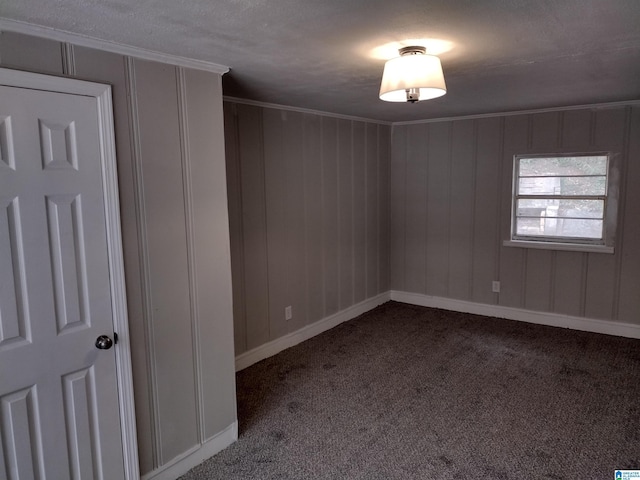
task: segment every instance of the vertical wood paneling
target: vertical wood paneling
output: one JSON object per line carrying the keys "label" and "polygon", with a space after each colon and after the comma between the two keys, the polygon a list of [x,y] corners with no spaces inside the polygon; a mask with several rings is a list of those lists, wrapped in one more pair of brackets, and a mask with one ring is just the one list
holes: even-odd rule
{"label": "vertical wood paneling", "polygon": [[[156,98],[177,98],[175,68],[151,62],[136,61],[136,83],[146,86],[137,90],[138,115],[144,195],[144,201],[147,206],[146,215],[147,244],[149,263],[149,283],[152,299],[164,299],[154,310],[151,319],[154,325],[154,357],[158,380],[157,384],[159,433],[161,440],[160,462],[171,459],[198,443],[196,424],[194,377],[184,372],[192,372],[192,359],[182,353],[192,351],[191,326],[188,314],[190,310],[188,285],[187,256],[181,163],[175,160],[181,157],[178,121],[177,102],[158,102]],[[176,410],[181,412],[180,416],[175,415]],[[174,395],[177,390],[182,395]]]}
{"label": "vertical wood paneling", "polygon": [[584,315],[589,318],[612,319],[613,302],[615,294],[614,287],[614,269],[615,261],[614,256],[595,253],[588,253],[587,276],[585,298]]}
{"label": "vertical wood paneling", "polygon": [[561,112],[545,112],[547,113],[532,114],[530,120],[532,129],[530,133],[531,147],[533,151],[542,153],[549,152],[553,153],[557,151],[559,140],[560,116]]}
{"label": "vertical wood paneling", "polygon": [[[586,317],[595,318],[610,319],[615,318],[617,293],[619,286],[617,280],[620,266],[615,255],[610,255],[591,253],[588,256],[584,311]],[[622,156],[624,152],[624,144],[626,112],[622,107],[617,109],[605,109],[596,111],[594,136],[596,147]],[[617,228],[618,234],[623,233],[624,223],[620,222]],[[619,239],[616,246],[620,247]],[[629,161],[633,161],[630,157]]]}
{"label": "vertical wood paneling", "polygon": [[0,33],[0,59],[4,67],[12,67],[47,74],[60,75],[64,73],[62,57],[63,44],[59,42],[39,37],[30,36],[18,33],[4,31]]}
{"label": "vertical wood paneling", "polygon": [[380,214],[377,200],[379,195],[378,184],[378,125],[370,123],[366,125],[366,155],[365,159],[366,215],[365,224],[366,246],[366,258],[365,269],[366,289],[365,294],[366,298],[372,297],[378,293],[379,284],[378,286],[379,244],[378,228]]}
{"label": "vertical wood paneling", "polygon": [[285,162],[287,169],[287,190],[283,192],[286,196],[286,207],[285,214],[288,220],[287,227],[287,246],[288,252],[287,259],[288,305],[292,305],[293,318],[288,324],[288,331],[293,331],[307,324],[306,293],[305,277],[306,273],[305,254],[305,220],[304,188],[303,135],[303,114],[294,112],[282,112],[283,125],[283,146],[284,158],[279,160]]}
{"label": "vertical wood paneling", "polygon": [[224,157],[221,77],[206,72],[184,69],[184,110],[187,129],[184,141],[188,147],[190,168],[183,173],[189,175],[188,181],[192,229],[191,234],[194,312],[198,326],[198,336],[194,340],[193,351],[199,356],[194,360],[201,399],[200,404],[201,444],[229,426],[230,422],[236,418],[233,334],[233,314],[229,252],[230,248],[229,232],[225,227],[228,223],[228,214]]}
{"label": "vertical wood paneling", "polygon": [[[500,235],[502,241],[510,238],[511,218],[511,206],[513,163],[513,158],[515,154],[526,153],[529,149],[529,116],[520,116],[506,117],[504,123],[504,142],[502,164],[502,174],[501,197],[499,219],[501,226]],[[526,264],[526,249],[501,247],[500,252],[500,272],[499,279],[501,283],[501,291],[499,297],[499,305],[514,307],[522,307],[524,303],[524,279]]]}
{"label": "vertical wood paneling", "polygon": [[390,200],[389,191],[390,187],[391,129],[387,127],[378,125],[378,207],[379,215],[378,220],[379,252],[378,294],[390,290],[390,225]]}
{"label": "vertical wood paneling", "polygon": [[561,144],[564,149],[575,149],[577,152],[591,144],[591,121],[593,114],[591,110],[574,110],[561,112],[562,132]]}
{"label": "vertical wood paneling", "polygon": [[[390,127],[368,122],[338,119],[327,116],[237,104],[229,101],[225,103],[226,118],[227,160],[230,209],[234,273],[234,287],[242,293],[234,293],[236,331],[242,331],[248,342],[236,339],[236,354],[240,354],[347,308],[388,288],[389,255],[388,222]],[[291,305],[293,318],[285,321],[285,308]],[[243,267],[238,273],[239,256]]]}
{"label": "vertical wood paneling", "polygon": [[429,123],[428,168],[428,186],[426,219],[428,227],[426,249],[426,258],[427,294],[431,295],[447,297],[449,284],[450,221],[451,157],[451,122]]}
{"label": "vertical wood paneling", "polygon": [[553,302],[552,308],[554,312],[570,315],[580,315],[583,287],[582,268],[584,260],[586,254],[579,252],[556,252]]}
{"label": "vertical wood paneling", "polygon": [[242,207],[242,197],[239,149],[239,134],[237,126],[237,106],[233,104],[225,104],[224,113],[225,148],[229,222],[233,301],[234,333],[234,345],[237,352],[246,351],[246,315],[244,269],[244,246]]}
{"label": "vertical wood paneling", "polygon": [[531,310],[548,311],[550,307],[551,279],[551,258],[554,252],[536,249],[527,249],[526,254],[526,268],[524,280],[525,284],[525,295],[523,308]]}
{"label": "vertical wood paneling", "polygon": [[471,299],[477,302],[490,304],[496,302],[497,298],[491,289],[491,282],[498,279],[498,271],[496,271],[496,258],[501,240],[497,235],[499,222],[498,211],[499,204],[501,159],[502,137],[502,121],[498,118],[477,120],[477,149],[475,165],[474,222],[472,260],[472,292]]}
{"label": "vertical wood paneling", "polygon": [[452,131],[450,209],[449,266],[449,295],[453,298],[467,299],[471,298],[472,280],[472,257],[474,237],[475,184],[476,158],[476,122],[468,120],[453,123]]}
{"label": "vertical wood paneling", "polygon": [[[585,317],[640,323],[637,318],[640,302],[637,290],[640,274],[639,230],[635,221],[640,170],[635,159],[639,154],[640,115],[635,107],[603,107],[570,111],[496,117],[472,121],[464,120],[426,123],[422,127],[429,131],[426,146],[416,124],[394,126],[392,138],[390,253],[392,289],[414,291],[415,277],[411,266],[426,261],[427,294],[487,303],[498,301],[499,305]],[[572,152],[609,151],[621,159],[622,183],[615,255],[505,247],[501,243],[510,237],[513,158],[515,154]],[[423,211],[425,225],[415,225],[422,186],[414,158],[423,150],[428,157],[427,203]],[[426,256],[418,249],[421,228],[426,228]],[[491,293],[491,280],[501,281],[500,295]]]}
{"label": "vertical wood paneling", "polygon": [[244,269],[244,284],[246,319],[247,348],[251,349],[270,340],[269,325],[268,271],[266,230],[264,163],[262,125],[262,112],[260,108],[244,105],[238,105],[238,129],[241,135],[239,145],[240,171],[242,202]]}
{"label": "vertical wood paneling", "polygon": [[339,223],[339,272],[340,294],[340,309],[346,308],[354,303],[354,280],[353,261],[354,243],[353,220],[354,216],[353,209],[353,179],[352,138],[351,121],[339,119],[338,124],[338,168],[339,186],[338,195],[340,200]]}
{"label": "vertical wood paneling", "polygon": [[407,125],[407,136],[410,140],[407,145],[406,155],[405,202],[405,256],[403,260],[404,282],[404,290],[409,292],[426,293],[426,252],[428,224],[425,220],[424,210],[427,203],[428,161],[428,127],[424,124]]}
{"label": "vertical wood paneling", "polygon": [[624,206],[621,210],[621,217],[622,235],[619,235],[618,240],[620,246],[617,253],[621,258],[619,278],[618,307],[618,320],[622,322],[640,324],[640,296],[639,292],[640,278],[640,220],[638,222],[640,205],[640,106],[629,107],[629,124],[626,130],[628,138],[626,175],[623,179]]}
{"label": "vertical wood paneling", "polygon": [[338,215],[339,211],[338,188],[337,127],[337,119],[328,117],[322,117],[322,157],[323,177],[322,181],[323,191],[322,226],[324,239],[323,243],[324,315],[324,317],[339,311],[339,232]]}
{"label": "vertical wood paneling", "polygon": [[405,255],[406,251],[405,244],[406,214],[406,173],[407,135],[408,127],[393,127],[391,143],[390,182],[389,192],[390,198],[390,232],[389,236],[390,242],[390,286],[392,290],[405,291]]}
{"label": "vertical wood paneling", "polygon": [[283,137],[282,132],[283,124],[280,111],[271,109],[263,109],[265,184],[266,232],[268,272],[269,315],[268,319],[270,338],[277,338],[287,333],[287,322],[284,314],[289,298],[287,275],[287,227],[288,219],[286,213],[286,195],[282,194],[287,191],[288,184],[286,166],[281,160],[283,156]]}
{"label": "vertical wood paneling", "polygon": [[367,246],[366,227],[366,158],[366,131],[364,122],[354,121],[352,125],[352,150],[353,172],[352,182],[353,194],[353,257],[354,279],[354,303],[358,303],[366,299],[366,250]]}
{"label": "vertical wood paneling", "polygon": [[[191,325],[192,347],[192,374],[194,378],[194,388],[196,419],[196,432],[199,443],[206,441],[204,402],[203,394],[202,335],[202,310],[201,299],[199,295],[203,282],[199,278],[197,264],[202,260],[197,258],[199,253],[196,244],[196,233],[194,203],[193,178],[194,158],[191,150],[200,150],[198,142],[191,143],[189,125],[191,120],[199,120],[190,115],[187,97],[187,82],[184,68],[177,68],[176,72],[178,112],[183,194],[183,203],[185,214],[185,227],[187,266],[190,310],[184,314],[189,317]],[[206,104],[206,95],[203,93],[200,105]],[[194,157],[198,157],[201,152],[198,151]],[[203,223],[198,222],[198,226],[207,224]],[[209,294],[204,297],[209,299]]]}
{"label": "vertical wood paneling", "polygon": [[[150,434],[147,447],[151,456],[150,470],[161,463],[162,441],[160,433],[158,383],[158,374],[155,361],[155,351],[153,317],[153,301],[151,293],[149,258],[148,250],[146,249],[147,239],[146,209],[144,195],[142,158],[137,96],[137,86],[135,68],[135,61],[131,58],[125,58],[125,74],[127,83],[128,111],[129,123],[131,127],[130,136],[132,167],[132,177],[135,183],[133,195],[133,204],[135,211],[135,224],[140,255],[137,260],[141,275],[140,282],[141,322],[145,325],[142,329],[145,336],[146,353],[147,358],[146,367],[146,386],[149,390],[149,403],[147,407],[149,412]],[[145,445],[138,448],[144,449]]]}
{"label": "vertical wood paneling", "polygon": [[307,308],[308,322],[315,322],[323,317],[324,305],[323,250],[322,219],[323,188],[322,181],[322,163],[321,148],[322,142],[321,119],[318,115],[304,114],[304,188],[306,261]]}
{"label": "vertical wood paneling", "polygon": [[612,149],[620,153],[623,149],[625,132],[625,108],[604,108],[596,110],[595,115],[594,137],[593,140],[595,147],[600,147],[604,150]]}

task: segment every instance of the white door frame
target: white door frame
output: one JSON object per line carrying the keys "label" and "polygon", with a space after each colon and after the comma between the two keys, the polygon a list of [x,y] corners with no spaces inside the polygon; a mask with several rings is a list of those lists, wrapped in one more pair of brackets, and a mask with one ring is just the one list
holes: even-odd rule
{"label": "white door frame", "polygon": [[125,480],[138,480],[140,476],[139,470],[131,356],[131,346],[129,333],[121,234],[113,116],[111,87],[107,85],[73,79],[0,68],[0,85],[86,96],[95,98],[98,109],[98,122],[101,159],[102,179],[104,198],[108,255],[114,331],[118,333],[118,341],[115,353],[125,476]]}

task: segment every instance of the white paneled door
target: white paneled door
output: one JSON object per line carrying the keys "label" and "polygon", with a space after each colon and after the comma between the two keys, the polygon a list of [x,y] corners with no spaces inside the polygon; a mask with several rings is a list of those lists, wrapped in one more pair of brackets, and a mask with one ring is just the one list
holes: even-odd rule
{"label": "white paneled door", "polygon": [[15,86],[0,85],[0,477],[11,480],[44,479],[123,479],[125,474],[116,356],[112,286],[107,214],[105,210],[104,157],[100,104],[91,96]]}

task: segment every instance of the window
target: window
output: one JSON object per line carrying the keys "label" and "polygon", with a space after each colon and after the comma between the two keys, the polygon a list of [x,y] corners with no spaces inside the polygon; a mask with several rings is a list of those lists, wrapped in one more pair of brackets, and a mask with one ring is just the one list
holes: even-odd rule
{"label": "window", "polygon": [[511,241],[505,243],[511,246],[528,246],[532,247],[613,252],[613,237],[615,225],[615,200],[609,197],[615,189],[612,181],[611,154],[572,154],[568,155],[554,155],[516,156],[514,160],[514,177],[511,234]]}

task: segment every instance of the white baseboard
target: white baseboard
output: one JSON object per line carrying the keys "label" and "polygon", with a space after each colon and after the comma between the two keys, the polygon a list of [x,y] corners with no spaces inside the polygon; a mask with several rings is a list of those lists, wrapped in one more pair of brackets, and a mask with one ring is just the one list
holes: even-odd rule
{"label": "white baseboard", "polygon": [[284,336],[235,357],[236,371],[239,371],[313,337],[342,323],[358,316],[389,300],[434,308],[508,319],[531,323],[632,338],[640,339],[640,325],[565,315],[561,314],[528,310],[497,305],[484,304],[460,300],[392,290],[371,298]]}
{"label": "white baseboard", "polygon": [[239,371],[313,337],[342,323],[352,319],[390,300],[390,292],[385,292],[376,296],[366,300],[302,328],[270,342],[262,345],[249,351],[236,356],[236,371]]}
{"label": "white baseboard", "polygon": [[140,480],[174,480],[187,472],[207,459],[218,453],[235,442],[238,437],[238,422],[236,421],[203,444],[193,448],[181,455],[175,458],[157,469],[142,476]]}
{"label": "white baseboard", "polygon": [[613,335],[630,338],[640,339],[640,325],[580,317],[566,315],[554,313],[534,311],[496,305],[483,304],[441,297],[437,297],[421,294],[396,291],[390,291],[390,300],[416,305],[501,318],[527,322],[537,324],[552,326],[597,333]]}

